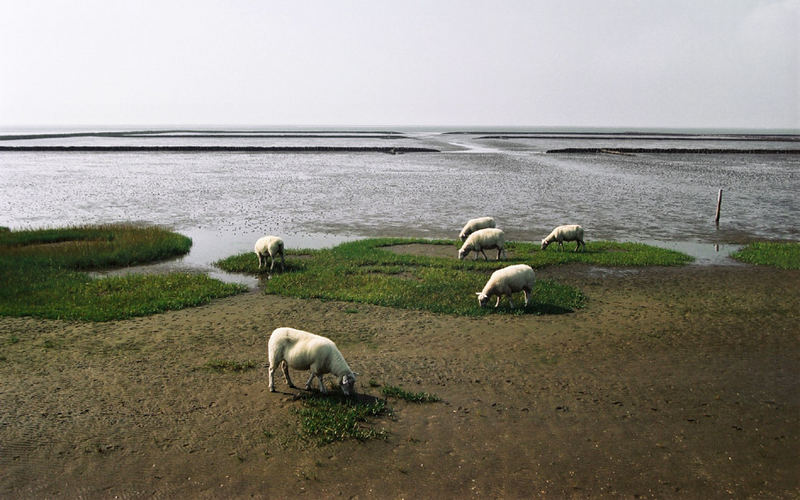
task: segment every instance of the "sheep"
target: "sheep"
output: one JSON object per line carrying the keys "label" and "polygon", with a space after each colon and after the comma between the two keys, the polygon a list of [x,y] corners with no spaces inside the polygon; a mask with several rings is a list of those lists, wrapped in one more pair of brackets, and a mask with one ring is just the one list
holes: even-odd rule
{"label": "sheep", "polygon": [[268,256],[271,260],[270,271],[271,272],[274,266],[276,256],[280,255],[281,259],[280,265],[283,272],[284,268],[284,242],[280,237],[274,236],[264,236],[255,243],[254,249],[259,261],[259,270],[266,266],[267,258]]}
{"label": "sheep", "polygon": [[470,234],[458,252],[458,257],[461,261],[472,251],[476,252],[474,260],[477,260],[478,252],[482,253],[486,261],[489,261],[484,251],[486,249],[497,249],[498,253],[497,260],[500,260],[501,254],[506,254],[504,247],[504,231],[494,228],[481,229]]}
{"label": "sheep", "polygon": [[554,241],[557,241],[561,250],[563,250],[563,241],[577,241],[575,252],[579,250],[582,245],[585,252],[584,231],[580,225],[563,225],[555,228],[546,238],[541,241],[541,247],[543,251],[547,246]]}
{"label": "sheep", "polygon": [[494,272],[492,274],[481,292],[477,292],[479,306],[483,307],[492,295],[496,295],[497,297],[495,308],[499,306],[500,300],[502,295],[507,295],[509,300],[510,305],[513,309],[512,293],[523,291],[525,296],[525,307],[527,307],[529,300],[529,296],[535,283],[535,275],[533,270],[530,266],[523,264],[518,264],[505,267]]}
{"label": "sheep", "polygon": [[311,375],[304,388],[309,389],[315,376],[318,378],[321,393],[326,394],[327,392],[323,383],[323,375],[330,372],[339,379],[343,393],[347,396],[355,394],[354,386],[357,374],[352,371],[333,341],[325,337],[304,331],[285,327],[274,329],[268,343],[268,356],[269,368],[268,372],[269,388],[271,392],[275,392],[274,381],[274,371],[280,364],[289,387],[296,388],[290,378],[288,367],[298,370],[305,370],[310,369]]}
{"label": "sheep", "polygon": [[490,217],[481,217],[469,220],[466,224],[462,229],[459,236],[462,242],[466,240],[469,235],[478,230],[486,228],[495,228],[496,226],[494,218]]}

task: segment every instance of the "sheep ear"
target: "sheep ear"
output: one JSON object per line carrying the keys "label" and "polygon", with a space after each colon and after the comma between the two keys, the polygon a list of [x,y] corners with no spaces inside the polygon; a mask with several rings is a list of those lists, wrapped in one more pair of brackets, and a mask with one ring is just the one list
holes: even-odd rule
{"label": "sheep ear", "polygon": [[481,295],[481,292],[475,292],[476,295],[479,296]]}

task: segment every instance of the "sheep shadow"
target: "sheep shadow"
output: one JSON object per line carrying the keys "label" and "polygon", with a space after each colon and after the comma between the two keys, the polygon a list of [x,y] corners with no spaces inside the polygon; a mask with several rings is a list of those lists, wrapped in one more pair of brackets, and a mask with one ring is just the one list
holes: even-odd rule
{"label": "sheep shadow", "polygon": [[324,400],[333,403],[355,405],[372,405],[379,401],[386,401],[385,398],[381,398],[368,394],[360,393],[356,392],[355,394],[348,396],[344,395],[341,391],[337,390],[330,391],[327,393],[322,393],[315,389],[301,389],[296,393],[289,393],[293,396],[293,400],[310,400],[308,399]]}
{"label": "sheep shadow", "polygon": [[555,304],[536,302],[531,301],[527,307],[515,302],[513,309],[505,300],[496,308],[491,305],[487,307],[487,314],[496,314],[529,315],[558,315],[574,313],[575,309]]}
{"label": "sheep shadow", "polygon": [[276,389],[273,394],[291,397],[292,401],[313,399],[320,400],[324,400],[333,403],[356,405],[372,405],[380,401],[386,401],[386,398],[381,398],[368,394],[357,392],[349,396],[344,395],[339,388],[329,389],[327,393],[322,393],[316,388],[306,389],[302,387],[295,387],[297,388],[286,390],[280,390]]}

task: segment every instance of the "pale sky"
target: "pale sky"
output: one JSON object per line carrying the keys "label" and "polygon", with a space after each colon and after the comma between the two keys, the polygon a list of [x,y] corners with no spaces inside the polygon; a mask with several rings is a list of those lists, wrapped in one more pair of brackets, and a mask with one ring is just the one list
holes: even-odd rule
{"label": "pale sky", "polygon": [[0,127],[79,125],[447,126],[800,128],[800,0],[653,0],[393,1],[135,0],[0,0]]}

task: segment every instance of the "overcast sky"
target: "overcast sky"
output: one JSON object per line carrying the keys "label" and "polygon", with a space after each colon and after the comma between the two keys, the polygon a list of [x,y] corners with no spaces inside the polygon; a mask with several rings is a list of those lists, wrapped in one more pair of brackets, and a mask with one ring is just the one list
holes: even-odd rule
{"label": "overcast sky", "polygon": [[800,0],[751,0],[413,1],[225,1],[0,0],[0,127],[43,125],[110,125],[501,126],[800,128]]}

